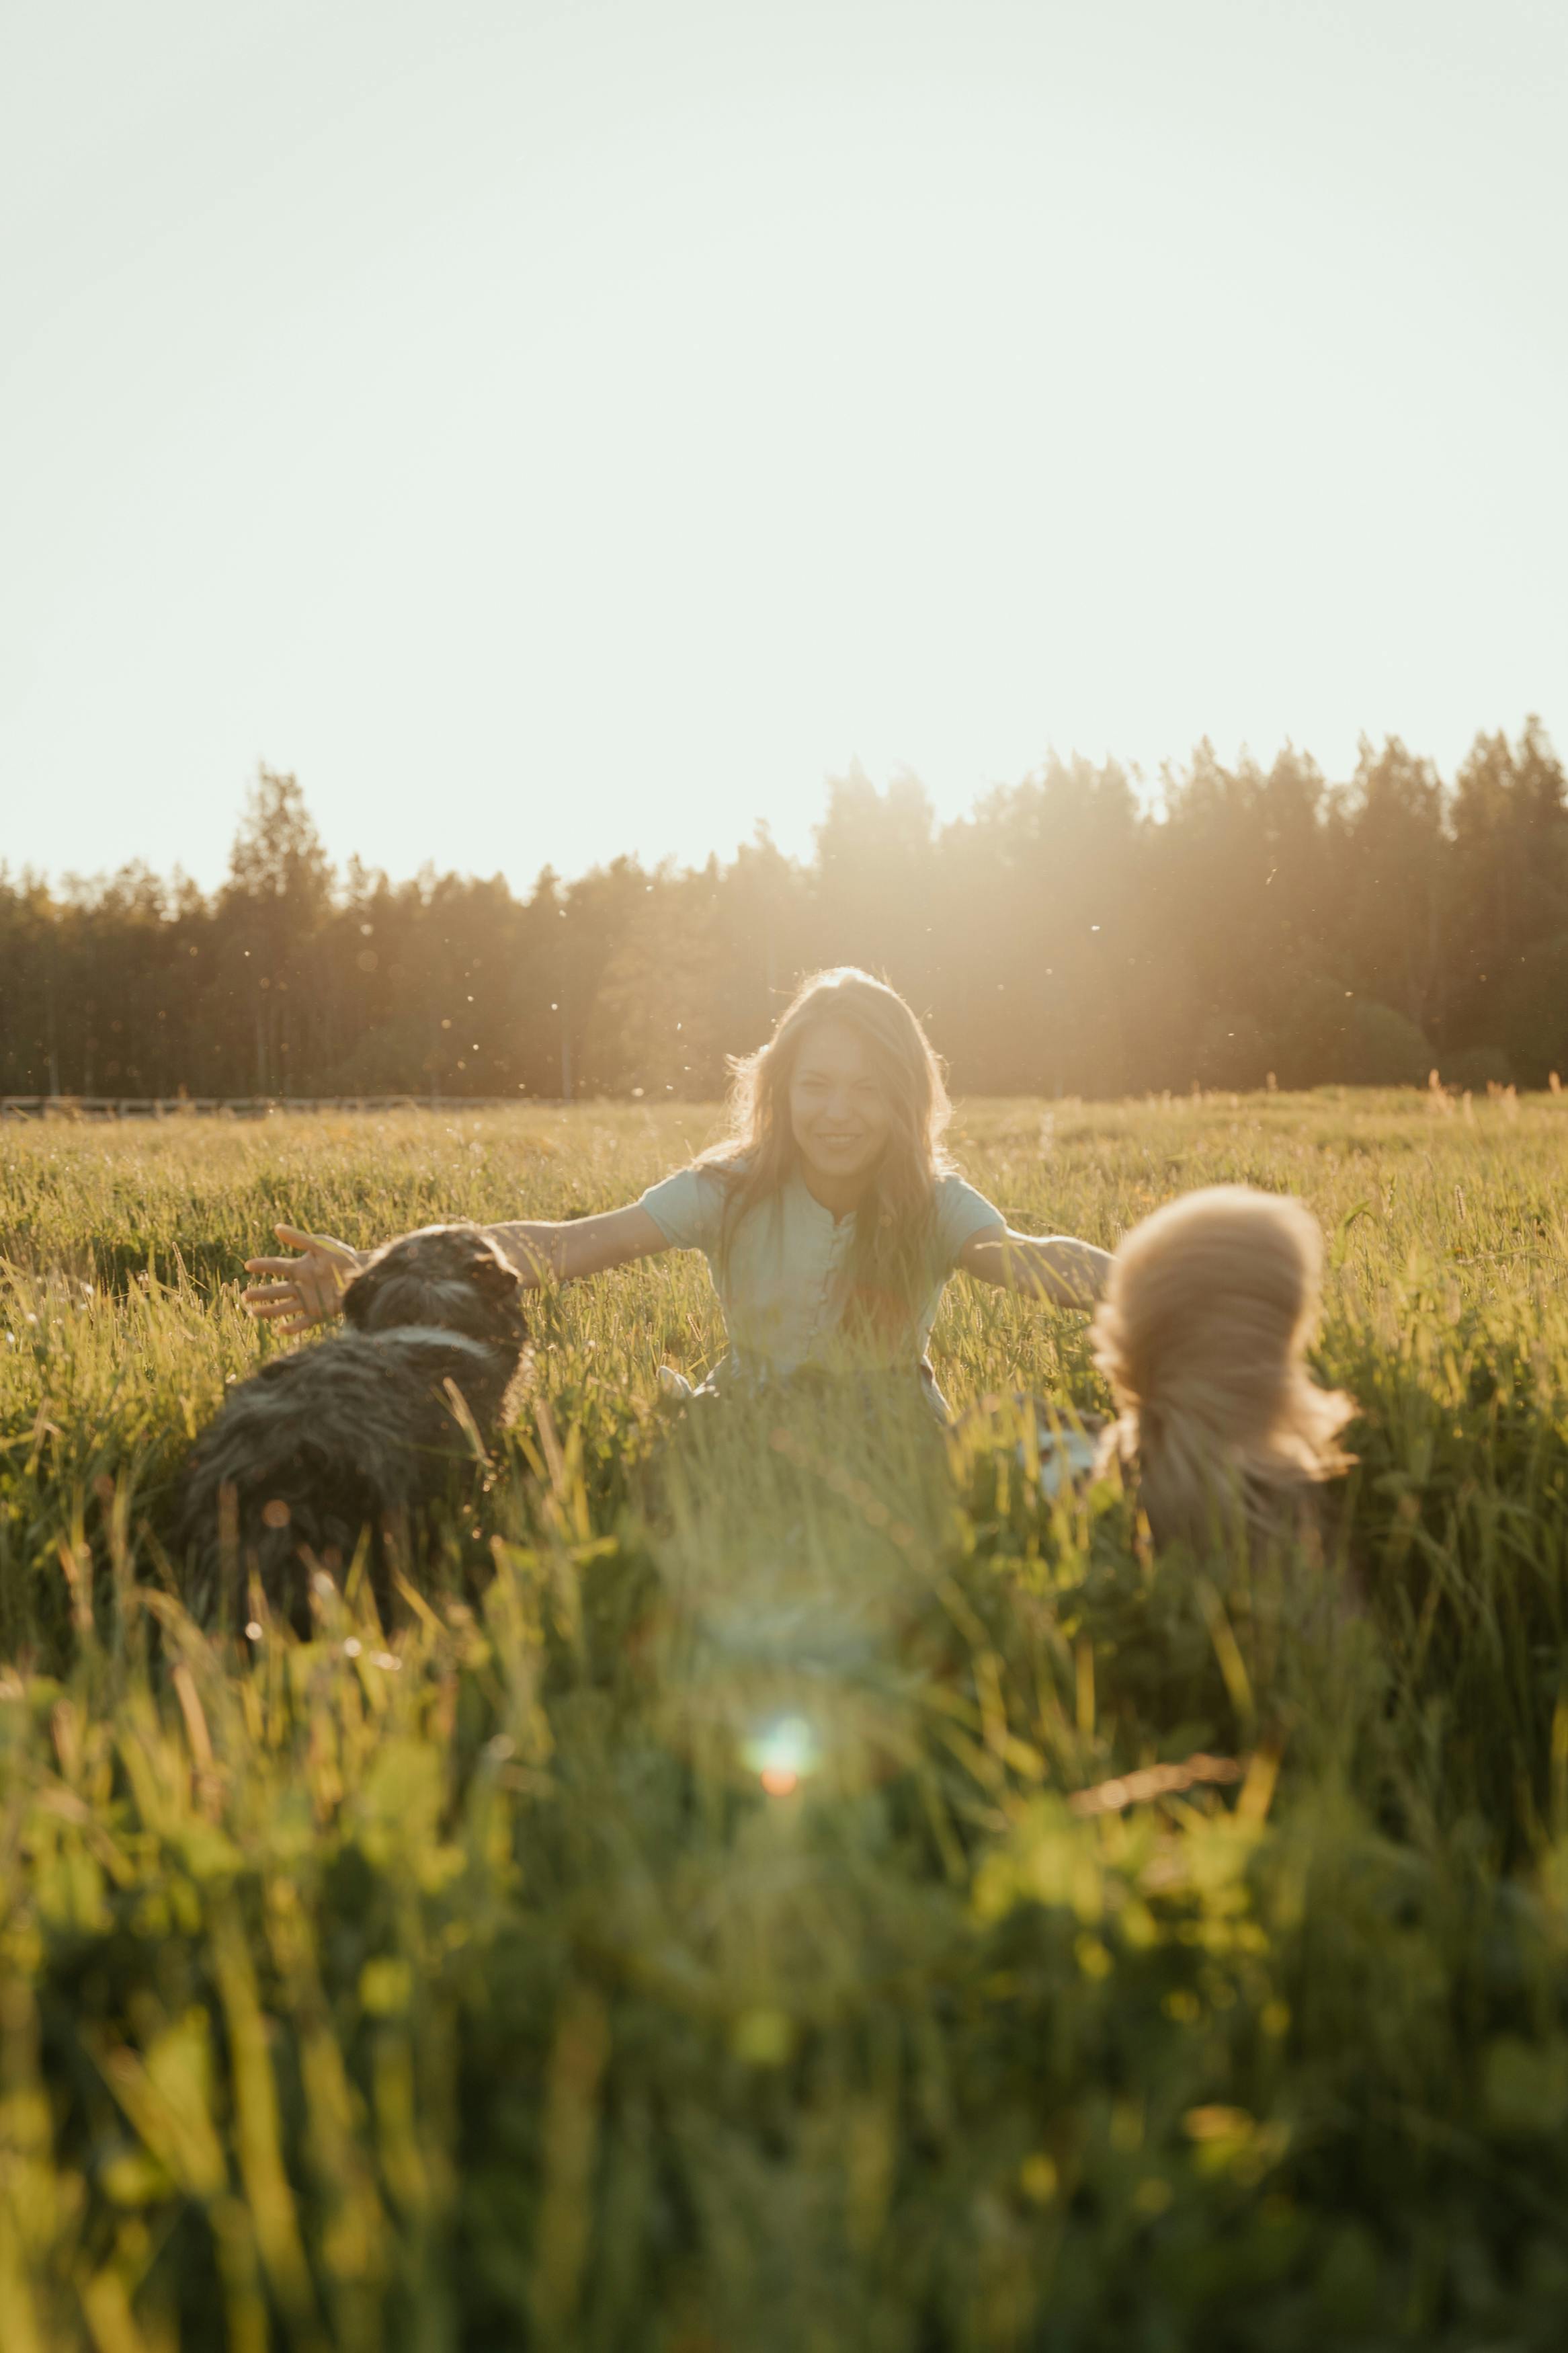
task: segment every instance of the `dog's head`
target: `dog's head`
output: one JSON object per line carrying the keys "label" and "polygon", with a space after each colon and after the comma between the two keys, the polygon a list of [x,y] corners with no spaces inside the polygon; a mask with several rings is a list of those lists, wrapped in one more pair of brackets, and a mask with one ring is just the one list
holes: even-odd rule
{"label": "dog's head", "polygon": [[1160,1208],[1126,1236],[1117,1250],[1105,1297],[1094,1322],[1095,1360],[1110,1379],[1120,1410],[1118,1450],[1140,1456],[1152,1520],[1163,1495],[1167,1525],[1201,1517],[1198,1502],[1206,1471],[1223,1461],[1265,1482],[1314,1482],[1348,1467],[1336,1437],[1355,1409],[1349,1397],[1317,1387],[1304,1360],[1318,1313],[1322,1240],[1316,1220],[1302,1203],[1239,1186],[1218,1186],[1190,1194]]}
{"label": "dog's head", "polygon": [[365,1333],[413,1326],[448,1330],[495,1345],[522,1345],[528,1331],[521,1305],[522,1282],[491,1240],[479,1228],[464,1225],[439,1225],[422,1229],[384,1247],[348,1286],[343,1294],[343,1312],[348,1324]]}
{"label": "dog's head", "polygon": [[1315,1220],[1302,1203],[1234,1184],[1189,1193],[1157,1210],[1125,1236],[1115,1256],[1104,1303],[1096,1320],[1097,1361],[1111,1378],[1120,1402],[1150,1403],[1177,1390],[1218,1389],[1244,1419],[1268,1419],[1302,1352],[1316,1317],[1322,1240]]}

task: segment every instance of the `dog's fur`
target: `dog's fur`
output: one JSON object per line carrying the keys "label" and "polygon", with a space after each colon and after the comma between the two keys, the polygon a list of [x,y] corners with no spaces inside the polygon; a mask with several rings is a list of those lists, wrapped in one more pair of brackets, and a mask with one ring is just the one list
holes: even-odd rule
{"label": "dog's fur", "polygon": [[453,1388],[483,1438],[503,1422],[527,1341],[520,1277],[489,1239],[476,1227],[427,1227],[384,1248],[348,1286],[342,1300],[346,1331],[278,1358],[235,1389],[197,1442],[186,1475],[178,1535],[194,1569],[192,1596],[204,1609],[232,1602],[242,1617],[250,1576],[258,1573],[269,1603],[307,1631],[310,1574],[348,1565],[367,1529],[379,1588],[387,1544],[409,1540],[416,1514],[445,1486],[455,1461],[470,1449]]}
{"label": "dog's fur", "polygon": [[1303,1203],[1240,1186],[1223,1185],[1191,1193],[1161,1208],[1126,1235],[1116,1253],[1105,1297],[1092,1325],[1096,1362],[1110,1380],[1120,1417],[1101,1439],[1101,1462],[1118,1456],[1134,1473],[1156,1542],[1209,1543],[1241,1525],[1249,1540],[1298,1532],[1312,1490],[1351,1465],[1336,1440],[1356,1408],[1349,1396],[1318,1388],[1306,1366],[1305,1351],[1317,1324],[1322,1250],[1321,1229]]}

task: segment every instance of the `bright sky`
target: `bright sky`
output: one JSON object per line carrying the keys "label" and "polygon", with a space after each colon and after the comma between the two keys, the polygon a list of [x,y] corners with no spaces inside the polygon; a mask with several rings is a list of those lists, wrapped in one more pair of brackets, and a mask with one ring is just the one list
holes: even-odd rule
{"label": "bright sky", "polygon": [[1287,736],[1344,775],[1360,733],[1396,732],[1450,772],[1474,733],[1541,713],[1568,752],[1568,12],[1560,0],[50,0],[0,18],[0,860],[92,871],[137,856],[216,882],[256,763],[296,771],[330,848],[406,876],[424,860],[528,881],[629,849],[693,860],[769,821],[784,848],[805,849],[833,773],[915,771],[945,815],[1036,765],[1048,745],[1157,766],[1201,736],[1268,757]]}

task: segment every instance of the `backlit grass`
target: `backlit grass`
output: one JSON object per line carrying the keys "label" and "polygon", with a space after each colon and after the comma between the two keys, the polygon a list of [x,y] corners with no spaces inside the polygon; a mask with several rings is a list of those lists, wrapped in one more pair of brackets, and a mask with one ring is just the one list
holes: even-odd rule
{"label": "backlit grass", "polygon": [[[1440,1106],[1393,1095],[963,1107],[956,1157],[1016,1223],[1107,1242],[1174,1191],[1229,1177],[1300,1193],[1323,1220],[1331,1257],[1320,1371],[1363,1401],[1341,1537],[1327,1561],[1159,1558],[1116,1487],[1051,1501],[1006,1413],[951,1443],[888,1399],[809,1395],[674,1419],[657,1401],[660,1363],[697,1372],[721,1345],[701,1262],[675,1255],[542,1301],[527,1415],[446,1515],[431,1561],[382,1627],[361,1579],[321,1599],[313,1641],[194,1625],[165,1545],[182,1452],[223,1391],[278,1344],[238,1310],[239,1262],[283,1217],[366,1243],[435,1217],[568,1216],[624,1202],[707,1138],[690,1108],[0,1129],[0,2322],[5,2353],[214,2348],[604,2348],[604,2353],[934,2353],[934,2349],[1557,2346],[1568,2294],[1568,1101]],[[1082,1325],[956,1282],[936,1331],[937,1374],[955,1404],[1015,1386],[1084,1407],[1102,1402]]]}

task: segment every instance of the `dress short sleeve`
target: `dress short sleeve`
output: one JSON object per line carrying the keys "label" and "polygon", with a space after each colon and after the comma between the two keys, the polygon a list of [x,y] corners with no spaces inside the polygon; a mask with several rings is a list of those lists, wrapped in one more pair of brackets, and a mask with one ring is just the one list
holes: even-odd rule
{"label": "dress short sleeve", "polygon": [[939,1266],[944,1274],[952,1269],[964,1244],[981,1230],[1006,1225],[1000,1211],[980,1193],[954,1174],[938,1179],[934,1198],[936,1246]]}
{"label": "dress short sleeve", "polygon": [[669,1243],[677,1247],[710,1250],[719,1241],[726,1187],[721,1177],[710,1169],[688,1166],[647,1188],[637,1204],[647,1211]]}

